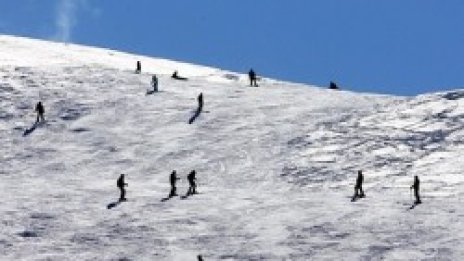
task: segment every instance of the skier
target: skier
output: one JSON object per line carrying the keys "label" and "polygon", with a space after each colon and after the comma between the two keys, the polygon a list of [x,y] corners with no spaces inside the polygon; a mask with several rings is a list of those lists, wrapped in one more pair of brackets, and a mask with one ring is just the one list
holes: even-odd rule
{"label": "skier", "polygon": [[197,96],[198,106],[197,112],[201,112],[203,108],[203,93],[200,93],[198,97]]}
{"label": "skier", "polygon": [[257,83],[257,79],[256,74],[253,69],[250,69],[250,70],[248,74],[250,82],[250,86],[252,87],[255,86],[253,87],[258,87]]}
{"label": "skier", "polygon": [[340,88],[336,85],[337,84],[331,81],[329,87],[329,89],[333,89],[337,90]]}
{"label": "skier", "polygon": [[125,174],[121,174],[117,181],[117,186],[120,190],[120,196],[119,201],[125,201],[127,200],[125,196],[126,194],[125,186],[129,186],[127,185],[129,184],[125,183]]}
{"label": "skier", "polygon": [[196,172],[197,171],[193,170],[188,174],[187,178],[190,186],[186,195],[188,196],[190,195],[197,194],[196,187],[196,179],[195,174],[196,176]]}
{"label": "skier", "polygon": [[170,192],[169,197],[172,197],[177,196],[176,189],[177,191],[176,186],[177,179],[178,180],[180,179],[178,178],[175,170],[173,170],[170,176],[171,191]]}
{"label": "skier", "polygon": [[156,75],[153,75],[152,77],[152,81],[151,83],[154,89],[154,92],[158,92],[158,79]]}
{"label": "skier", "polygon": [[137,61],[135,73],[138,74],[142,73],[141,72],[141,62],[139,61]]}
{"label": "skier", "polygon": [[203,259],[201,255],[199,255],[197,256],[198,260],[199,261],[203,261]]}
{"label": "skier", "polygon": [[417,175],[414,176],[414,181],[413,185],[411,185],[410,189],[414,189],[414,194],[416,199],[415,200],[414,204],[420,204],[422,203],[419,195],[420,183],[419,179]]}
{"label": "skier", "polygon": [[364,198],[365,196],[365,195],[362,188],[363,179],[364,179],[363,175],[361,170],[358,170],[358,175],[356,181],[355,188],[354,186],[355,193],[352,199],[354,201],[357,197]]}
{"label": "skier", "polygon": [[35,110],[36,113],[37,111],[37,116],[36,123],[40,122],[38,121],[40,120],[45,121],[44,117],[44,113],[45,111],[43,106],[40,100],[36,105]]}

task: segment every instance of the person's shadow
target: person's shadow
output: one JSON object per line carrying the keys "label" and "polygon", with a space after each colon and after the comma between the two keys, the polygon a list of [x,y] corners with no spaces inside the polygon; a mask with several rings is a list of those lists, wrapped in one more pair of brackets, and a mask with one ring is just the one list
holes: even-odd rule
{"label": "person's shadow", "polygon": [[119,201],[112,202],[107,205],[107,209],[111,209],[117,206],[123,202],[127,201],[125,200],[117,200]]}
{"label": "person's shadow", "polygon": [[201,113],[201,110],[199,109],[197,109],[194,115],[189,119],[188,123],[191,124],[196,120]]}
{"label": "person's shadow", "polygon": [[171,189],[171,190],[168,196],[164,198],[161,199],[161,202],[164,202],[171,199],[172,198],[178,196],[177,191],[176,193],[177,189],[178,188],[174,187],[172,188]]}
{"label": "person's shadow", "polygon": [[38,121],[36,122],[29,128],[24,131],[23,136],[24,137],[29,135],[30,134],[38,127],[39,123]]}

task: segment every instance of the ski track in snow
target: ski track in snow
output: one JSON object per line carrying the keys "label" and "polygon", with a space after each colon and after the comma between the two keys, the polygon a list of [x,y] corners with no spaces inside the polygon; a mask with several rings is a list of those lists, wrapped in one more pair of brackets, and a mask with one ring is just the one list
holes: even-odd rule
{"label": "ski track in snow", "polygon": [[[246,76],[216,69],[87,47],[0,36],[0,105],[1,170],[3,199],[0,209],[0,260],[195,260],[196,254],[202,254],[206,260],[460,260],[464,255],[462,244],[464,238],[462,202],[464,187],[462,152],[464,136],[464,91],[459,90],[410,98],[349,93],[263,79],[259,88],[248,88]],[[180,176],[179,195],[187,191],[186,176],[191,169],[197,170],[199,194],[184,200],[177,198],[160,202],[169,192],[169,174],[175,168]],[[127,174],[129,200],[110,210],[105,207],[119,196],[114,183],[121,172]],[[21,134],[35,122],[34,105],[40,99],[44,102],[47,122],[25,137]],[[364,169],[366,198],[350,203],[357,169]],[[415,175],[420,175],[423,204],[409,211],[412,201],[409,188]],[[205,110],[192,125],[186,124],[196,107],[196,97],[202,91],[205,96]],[[151,76],[148,72],[158,74],[161,92],[146,96]],[[169,74],[176,69],[191,80],[184,82],[171,80]],[[141,60],[143,73],[139,75],[133,73],[136,60]]]}

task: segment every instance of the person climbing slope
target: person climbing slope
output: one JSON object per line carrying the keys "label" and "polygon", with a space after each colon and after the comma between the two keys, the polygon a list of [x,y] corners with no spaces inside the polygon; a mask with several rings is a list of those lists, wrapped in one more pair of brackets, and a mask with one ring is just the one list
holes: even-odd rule
{"label": "person climbing slope", "polygon": [[156,75],[154,74],[152,77],[152,81],[151,83],[153,88],[153,92],[158,92],[158,79]]}
{"label": "person climbing slope", "polygon": [[136,68],[135,72],[136,74],[140,74],[141,72],[141,62],[139,61],[138,60],[136,64]]}
{"label": "person climbing slope", "polygon": [[125,174],[121,174],[117,181],[117,186],[120,190],[120,196],[119,201],[126,201],[126,192],[125,187],[129,185],[126,183],[125,182]]}
{"label": "person climbing slope", "polygon": [[36,105],[35,110],[36,113],[37,111],[37,116],[36,123],[37,123],[41,120],[42,122],[45,121],[44,116],[45,110],[40,100]]}
{"label": "person climbing slope", "polygon": [[419,193],[420,187],[420,181],[417,175],[414,176],[414,181],[413,185],[411,185],[410,189],[414,189],[415,200],[414,204],[420,204],[422,203],[420,197]]}
{"label": "person climbing slope", "polygon": [[188,174],[187,179],[189,183],[189,188],[187,193],[186,196],[191,196],[189,195],[197,194],[196,187],[197,187],[196,182],[196,172],[197,171],[193,170]]}
{"label": "person climbing slope", "polygon": [[362,185],[364,180],[364,177],[361,170],[358,170],[358,173],[355,186],[354,188],[355,192],[353,196],[352,201],[354,201],[358,198],[364,198],[365,196],[364,192],[363,191]]}
{"label": "person climbing slope", "polygon": [[252,87],[255,86],[253,87],[258,87],[257,81],[257,77],[256,74],[253,69],[250,69],[249,73],[248,74],[250,82],[250,86]]}
{"label": "person climbing slope", "polygon": [[177,195],[177,190],[176,183],[179,179],[175,170],[173,170],[170,176],[170,180],[171,190],[169,196],[170,197],[178,196]]}
{"label": "person climbing slope", "polygon": [[200,93],[198,97],[197,96],[198,106],[197,111],[200,112],[203,110],[203,93]]}

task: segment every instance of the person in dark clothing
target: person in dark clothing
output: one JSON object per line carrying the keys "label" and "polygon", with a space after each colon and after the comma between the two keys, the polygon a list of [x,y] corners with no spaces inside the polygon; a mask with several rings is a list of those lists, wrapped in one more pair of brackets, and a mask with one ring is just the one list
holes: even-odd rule
{"label": "person in dark clothing", "polygon": [[197,194],[196,187],[196,179],[195,174],[196,176],[196,172],[197,171],[193,170],[188,174],[187,178],[189,183],[189,188],[187,194],[187,196],[195,194]]}
{"label": "person in dark clothing", "polygon": [[178,196],[177,195],[176,181],[180,179],[178,178],[175,170],[173,170],[170,176],[170,180],[171,190],[169,196],[170,197]]}
{"label": "person in dark clothing", "polygon": [[119,201],[125,201],[127,200],[125,196],[126,194],[126,192],[125,187],[129,185],[126,183],[125,182],[125,174],[121,174],[117,181],[117,186],[120,190],[120,196]]}
{"label": "person in dark clothing", "polygon": [[250,86],[252,87],[255,86],[253,87],[258,87],[257,81],[257,77],[256,74],[253,69],[250,69],[249,73],[248,74],[250,82]]}
{"label": "person in dark clothing", "polygon": [[199,261],[204,261],[201,255],[199,255],[197,256],[198,260]]}
{"label": "person in dark clothing", "polygon": [[329,87],[329,89],[333,89],[337,90],[340,88],[336,85],[337,84],[331,81]]}
{"label": "person in dark clothing", "polygon": [[141,62],[139,61],[137,61],[135,73],[138,74],[142,73],[141,72]]}
{"label": "person in dark clothing", "polygon": [[181,77],[179,76],[177,71],[174,71],[174,72],[171,77],[174,79],[179,80],[187,80],[187,78],[183,77]]}
{"label": "person in dark clothing", "polygon": [[366,197],[365,196],[362,186],[364,178],[361,170],[358,170],[358,175],[356,180],[355,189],[354,187],[355,192],[353,198],[353,200],[359,197],[362,198]]}
{"label": "person in dark clothing", "polygon": [[41,121],[45,121],[44,117],[44,113],[45,111],[43,106],[40,100],[36,105],[35,110],[36,113],[37,111],[37,117],[36,122],[38,123],[41,119]]}
{"label": "person in dark clothing", "polygon": [[410,189],[414,189],[415,200],[414,204],[420,204],[422,203],[420,197],[419,193],[420,187],[420,182],[418,176],[414,176],[414,182]]}
{"label": "person in dark clothing", "polygon": [[151,81],[154,90],[152,91],[157,92],[158,92],[158,79],[156,75],[153,75],[152,78],[152,83]]}
{"label": "person in dark clothing", "polygon": [[203,107],[203,93],[200,93],[198,97],[197,96],[198,106],[197,111],[200,112],[202,111]]}

